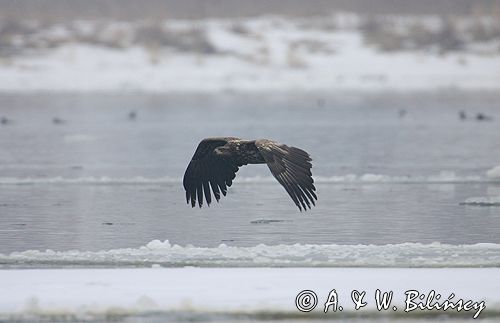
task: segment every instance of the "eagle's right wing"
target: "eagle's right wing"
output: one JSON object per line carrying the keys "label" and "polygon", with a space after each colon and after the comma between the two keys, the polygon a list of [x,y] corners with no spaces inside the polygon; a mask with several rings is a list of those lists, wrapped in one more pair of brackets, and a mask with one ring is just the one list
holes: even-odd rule
{"label": "eagle's right wing", "polygon": [[209,206],[211,202],[211,188],[218,203],[220,196],[220,191],[225,197],[228,187],[232,186],[232,181],[235,177],[239,167],[229,158],[216,154],[215,148],[223,146],[227,143],[229,138],[207,138],[200,142],[184,174],[183,183],[186,193],[186,202],[191,204],[194,208],[197,200],[200,208],[203,203],[203,195],[205,195],[206,202]]}
{"label": "eagle's right wing", "polygon": [[269,140],[263,139],[261,140],[256,140],[255,145],[264,158],[272,174],[285,189],[300,210],[304,209],[311,208],[311,204],[315,205],[316,196],[314,182],[311,171],[312,164],[311,163],[312,160],[307,152],[295,147],[292,147]]}

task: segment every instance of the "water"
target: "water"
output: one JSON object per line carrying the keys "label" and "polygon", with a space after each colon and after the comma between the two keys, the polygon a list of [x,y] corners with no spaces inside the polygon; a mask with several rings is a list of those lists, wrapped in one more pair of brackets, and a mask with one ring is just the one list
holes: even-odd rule
{"label": "water", "polygon": [[[136,248],[154,239],[168,240],[174,244],[213,247],[223,244],[242,247],[255,245],[300,244],[374,245],[438,242],[451,245],[500,242],[500,208],[459,205],[470,197],[500,196],[500,181],[485,176],[487,170],[500,164],[499,94],[449,92],[438,94],[427,93],[405,94],[365,94],[347,93],[332,95],[322,93],[241,95],[232,93],[216,95],[90,94],[0,94],[0,116],[5,116],[14,121],[0,127],[0,253],[37,249],[96,251],[121,248]],[[181,180],[186,167],[200,139],[214,136],[235,136],[248,139],[269,138],[305,149],[312,155],[319,202],[313,210],[300,213],[284,190],[271,176],[265,165],[252,165],[241,168],[227,197],[209,208],[193,209],[186,205]],[[466,110],[470,116],[482,112],[495,118],[492,122],[462,121],[457,117],[460,110]],[[66,120],[64,124],[52,124],[53,116]],[[128,113],[133,110],[137,112],[137,120],[129,120]],[[405,117],[398,114],[401,109],[407,110]]]}

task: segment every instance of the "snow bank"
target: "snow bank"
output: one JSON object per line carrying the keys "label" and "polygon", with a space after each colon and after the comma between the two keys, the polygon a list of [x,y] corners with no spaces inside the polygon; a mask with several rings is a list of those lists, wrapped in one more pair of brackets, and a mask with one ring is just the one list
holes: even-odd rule
{"label": "snow bank", "polygon": [[[461,299],[484,303],[486,307],[478,317],[494,319],[500,315],[500,268],[395,269],[371,268],[144,268],[139,269],[60,269],[0,270],[0,285],[5,292],[0,293],[0,320],[23,319],[33,321],[40,319],[47,321],[104,319],[108,320],[119,319],[129,316],[156,317],[159,321],[174,320],[193,321],[211,319],[216,321],[232,319],[280,319],[345,318],[361,316],[373,319],[395,317],[399,319],[414,318],[418,315],[457,317],[457,311],[433,312],[418,310],[405,314],[405,291],[415,289],[426,294],[433,290],[442,295],[442,301],[454,293],[453,302]],[[295,306],[295,297],[304,289],[315,291],[319,303],[311,313],[300,313]],[[375,308],[375,289],[385,292],[394,291],[390,310],[377,312]],[[323,313],[324,305],[332,288],[336,291],[342,311]],[[351,290],[366,291],[364,300],[368,305],[355,313],[351,295]],[[460,317],[471,320],[476,311],[460,312]],[[396,306],[397,312],[391,307]]]}
{"label": "snow bank", "polygon": [[331,267],[490,267],[500,266],[500,245],[488,243],[465,245],[407,243],[380,245],[295,244],[266,245],[262,244],[250,247],[240,247],[221,244],[216,247],[198,247],[190,245],[182,246],[165,241],[154,240],[138,248],[128,248],[98,251],[85,251],[73,250],[67,251],[41,250],[31,250],[0,255],[0,265],[15,266],[32,266],[36,265],[63,266],[147,266],[155,264],[172,267],[183,266],[215,266],[234,267],[249,266],[266,267],[270,266],[301,267],[314,267],[318,266]]}

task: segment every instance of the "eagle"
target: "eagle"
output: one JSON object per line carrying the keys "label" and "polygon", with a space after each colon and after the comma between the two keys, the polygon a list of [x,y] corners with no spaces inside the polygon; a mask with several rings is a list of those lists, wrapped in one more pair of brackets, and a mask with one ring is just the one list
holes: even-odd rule
{"label": "eagle", "polygon": [[195,208],[197,202],[201,209],[204,197],[208,206],[212,201],[212,193],[218,203],[222,193],[225,197],[227,188],[231,186],[239,167],[249,164],[267,164],[272,174],[284,188],[300,211],[310,209],[317,199],[316,190],[311,172],[312,160],[309,154],[301,149],[266,139],[252,140],[245,140],[233,137],[204,138],[199,144],[185,172],[183,180],[187,203]]}

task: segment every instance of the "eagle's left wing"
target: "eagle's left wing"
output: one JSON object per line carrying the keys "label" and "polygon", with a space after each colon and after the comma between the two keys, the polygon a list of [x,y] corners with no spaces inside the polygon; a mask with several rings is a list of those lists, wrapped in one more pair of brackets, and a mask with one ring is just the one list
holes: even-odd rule
{"label": "eagle's left wing", "polygon": [[272,174],[285,189],[300,210],[304,209],[311,208],[311,204],[315,205],[316,196],[314,182],[311,171],[312,164],[311,163],[312,160],[308,153],[296,147],[292,147],[269,140],[264,139],[255,141],[256,146],[264,158]]}
{"label": "eagle's left wing", "polygon": [[202,206],[204,195],[208,206],[211,202],[211,188],[217,202],[219,201],[221,192],[225,197],[227,191],[227,187],[231,186],[240,165],[230,158],[219,155],[215,151],[216,148],[224,146],[229,140],[238,138],[226,137],[228,138],[206,138],[200,142],[185,172],[183,180],[183,184],[186,194],[186,201],[194,207],[197,201],[200,208]]}

